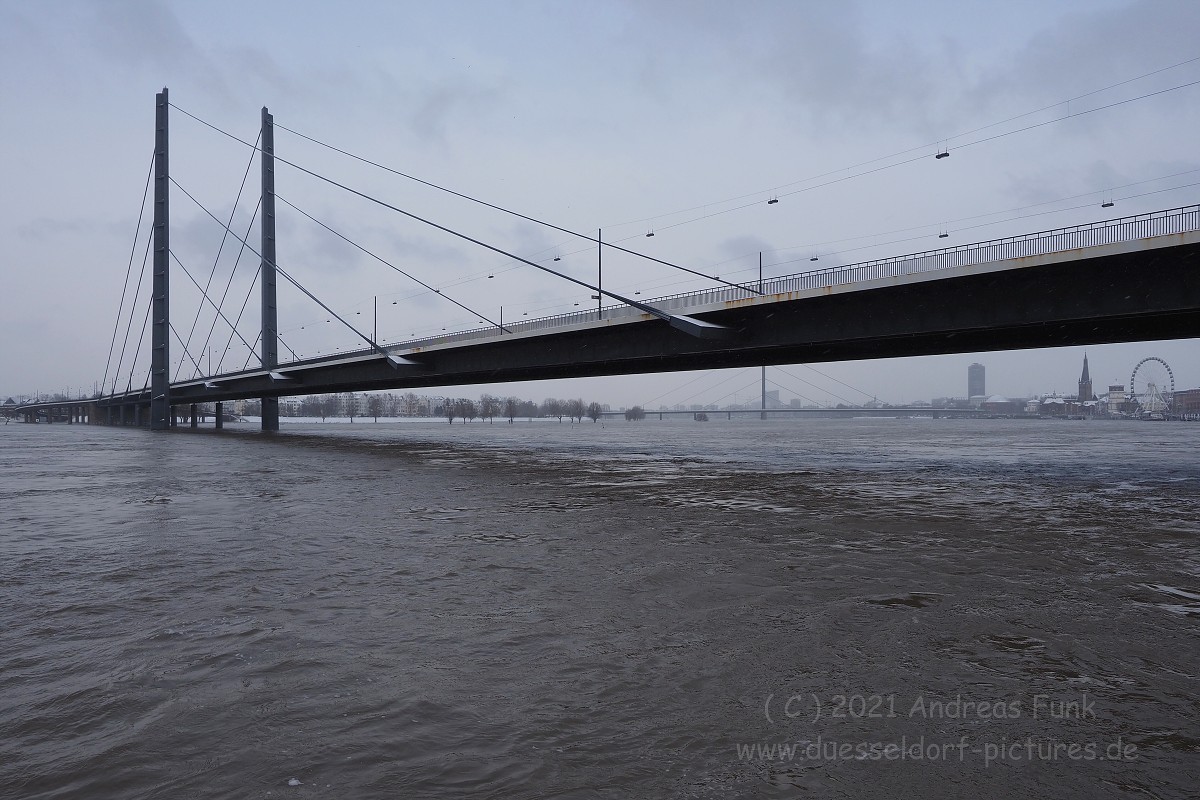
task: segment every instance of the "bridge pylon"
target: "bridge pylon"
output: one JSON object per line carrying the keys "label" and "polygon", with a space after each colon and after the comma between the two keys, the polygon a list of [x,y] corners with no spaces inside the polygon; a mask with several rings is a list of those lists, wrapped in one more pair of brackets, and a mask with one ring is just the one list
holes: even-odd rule
{"label": "bridge pylon", "polygon": [[[261,357],[263,369],[269,372],[274,370],[278,364],[278,333],[276,287],[277,280],[276,257],[273,124],[273,117],[264,105],[261,112],[261,188],[262,198],[261,221]],[[277,431],[279,427],[279,403],[277,397],[261,397],[261,428],[265,431]]]}
{"label": "bridge pylon", "polygon": [[169,182],[168,91],[166,87],[156,95],[156,122],[154,172],[152,334],[151,397],[151,413],[150,426],[152,430],[166,430],[170,427],[171,413],[169,362],[170,306],[169,297]]}

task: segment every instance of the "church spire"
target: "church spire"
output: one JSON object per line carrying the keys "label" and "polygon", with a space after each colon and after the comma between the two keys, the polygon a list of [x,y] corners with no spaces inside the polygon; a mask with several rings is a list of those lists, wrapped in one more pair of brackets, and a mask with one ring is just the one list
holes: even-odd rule
{"label": "church spire", "polygon": [[1087,356],[1085,351],[1082,374],[1079,381],[1077,398],[1082,403],[1093,399],[1092,382],[1090,378]]}

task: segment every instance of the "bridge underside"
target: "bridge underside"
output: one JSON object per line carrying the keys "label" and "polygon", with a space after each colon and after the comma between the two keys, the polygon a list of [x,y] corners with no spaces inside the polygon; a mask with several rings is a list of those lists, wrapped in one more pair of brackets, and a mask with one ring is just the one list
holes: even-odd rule
{"label": "bridge underside", "polygon": [[799,363],[805,363],[1200,337],[1200,244],[1187,244],[1106,256],[870,288],[766,304],[733,304],[695,316],[730,329],[724,339],[698,339],[656,320],[523,337],[500,337],[491,341],[430,350],[410,355],[421,365],[393,367],[381,358],[319,363],[286,371],[290,380],[275,380],[263,373],[218,378],[215,388],[196,383],[172,386],[172,403],[209,402],[242,398],[376,390]]}

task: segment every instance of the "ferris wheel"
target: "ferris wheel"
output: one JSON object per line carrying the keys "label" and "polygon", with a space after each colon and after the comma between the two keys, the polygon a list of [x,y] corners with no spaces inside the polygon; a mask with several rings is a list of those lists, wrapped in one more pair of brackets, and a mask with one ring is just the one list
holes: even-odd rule
{"label": "ferris wheel", "polygon": [[1169,409],[1175,388],[1173,372],[1166,361],[1158,357],[1152,356],[1143,359],[1136,365],[1131,375],[1129,393],[1130,400],[1138,406],[1139,411],[1147,413],[1163,413]]}

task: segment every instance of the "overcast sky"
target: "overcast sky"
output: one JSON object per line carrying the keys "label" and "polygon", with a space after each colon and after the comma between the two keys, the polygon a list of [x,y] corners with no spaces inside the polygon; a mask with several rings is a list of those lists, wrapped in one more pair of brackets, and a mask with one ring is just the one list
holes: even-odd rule
{"label": "overcast sky", "polygon": [[[127,266],[140,273],[144,238],[133,242],[153,145],[154,93],[167,86],[176,106],[252,143],[265,104],[279,125],[432,182],[573,230],[586,232],[725,279],[749,280],[762,253],[768,276],[847,263],[1200,202],[1200,84],[1199,2],[1086,0],[978,2],[346,2],[0,2],[0,395],[90,388],[104,377],[115,324],[119,354],[130,313],[117,320]],[[279,197],[481,314],[515,320],[586,307],[588,292],[440,233],[280,165],[275,183]],[[278,212],[278,263],[324,301],[369,333],[377,297],[379,336],[388,341],[472,327],[478,319],[333,236],[281,201]],[[966,365],[984,363],[989,394],[1073,393],[1084,348],[816,365],[770,371],[773,388],[822,402],[873,395],[893,402],[966,394]],[[595,245],[439,193],[277,130],[276,154],[434,221],[588,280],[595,278]],[[235,213],[234,202],[252,151],[172,110],[170,171],[182,187],[241,232],[249,227],[258,194],[256,165]],[[582,396],[621,405],[747,400],[757,393],[756,369],[491,386],[526,397]],[[213,285],[234,317],[250,287],[258,259],[229,241],[220,260],[221,228],[177,189],[172,195],[172,250],[201,284],[216,266]],[[1171,364],[1178,389],[1200,386],[1196,340],[1088,347],[1094,384],[1125,383],[1138,360],[1156,354]],[[356,346],[356,338],[295,289],[281,282],[279,319],[284,342],[303,356]],[[605,251],[605,287],[649,297],[703,287],[703,280]],[[197,314],[199,296],[180,267],[172,267],[173,325],[205,359],[221,360],[231,333],[220,321],[206,348],[212,312]],[[120,381],[125,382],[146,305],[140,295]],[[234,337],[223,367],[241,367],[248,349]],[[256,297],[239,328],[252,343],[258,323]],[[135,385],[142,385],[148,360],[143,347]],[[1156,91],[1162,94],[1085,113]]]}

